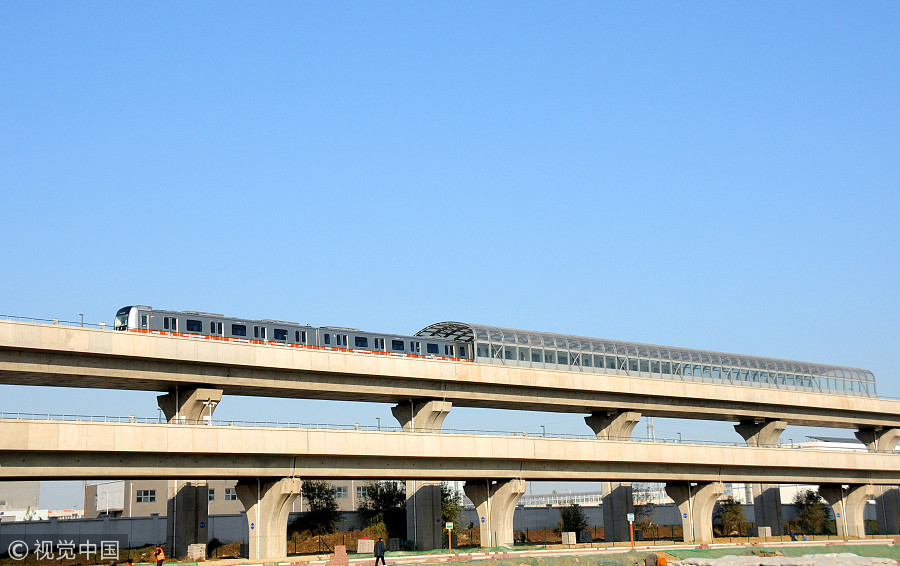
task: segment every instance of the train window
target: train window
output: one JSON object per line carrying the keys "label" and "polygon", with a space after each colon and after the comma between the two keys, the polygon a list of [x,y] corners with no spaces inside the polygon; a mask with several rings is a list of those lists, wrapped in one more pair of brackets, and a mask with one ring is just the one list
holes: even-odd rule
{"label": "train window", "polygon": [[459,349],[459,356],[462,357],[466,357],[466,347],[464,346],[460,346]]}
{"label": "train window", "polygon": [[367,337],[363,337],[357,336],[355,338],[355,346],[358,348],[367,348],[368,346],[368,341]]}
{"label": "train window", "polygon": [[325,333],[324,335],[323,333],[323,340],[324,344],[330,344],[331,342],[331,337],[329,333]]}
{"label": "train window", "polygon": [[234,336],[247,336],[247,330],[246,325],[240,324],[231,324],[231,334]]}
{"label": "train window", "polygon": [[168,330],[169,328],[169,317],[164,317],[164,329]]}
{"label": "train window", "polygon": [[147,315],[141,315],[141,325],[142,327],[146,327],[148,323],[148,319]]}
{"label": "train window", "polygon": [[439,354],[439,345],[434,343],[426,343],[426,352],[429,354]]}
{"label": "train window", "polygon": [[186,327],[188,332],[195,332],[199,333],[202,332],[202,322],[198,320],[194,320],[188,319],[186,322]]}
{"label": "train window", "polygon": [[284,329],[277,329],[277,328],[273,330],[274,340],[283,341],[287,341],[288,331]]}
{"label": "train window", "polygon": [[542,362],[543,355],[542,350],[538,349],[532,349],[531,352],[531,361],[535,363],[539,363]]}
{"label": "train window", "polygon": [[405,349],[405,345],[403,341],[404,340],[392,340],[392,350],[397,351],[402,351]]}

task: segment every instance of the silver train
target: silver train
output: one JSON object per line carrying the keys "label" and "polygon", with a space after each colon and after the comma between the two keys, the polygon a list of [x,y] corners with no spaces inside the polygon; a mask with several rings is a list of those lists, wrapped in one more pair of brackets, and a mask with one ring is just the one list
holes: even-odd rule
{"label": "silver train", "polygon": [[136,305],[123,307],[117,311],[114,323],[115,330],[170,335],[237,342],[276,345],[304,348],[316,348],[417,357],[425,357],[458,361],[471,361],[472,348],[467,344],[439,338],[427,338],[367,332],[358,329],[335,327],[314,327],[293,322],[270,320],[255,320],[227,317],[221,314],[190,311],[156,310],[149,306]]}

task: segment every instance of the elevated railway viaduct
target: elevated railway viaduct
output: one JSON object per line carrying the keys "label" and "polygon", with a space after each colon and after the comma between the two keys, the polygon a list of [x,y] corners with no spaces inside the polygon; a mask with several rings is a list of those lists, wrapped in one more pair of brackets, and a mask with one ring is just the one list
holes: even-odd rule
{"label": "elevated railway viaduct", "polygon": [[[606,533],[620,540],[630,504],[630,481],[663,481],[676,503],[687,505],[685,537],[699,541],[711,538],[711,509],[724,481],[757,482],[757,521],[780,533],[781,519],[772,484],[802,481],[821,485],[821,492],[847,520],[847,531],[861,524],[862,505],[873,492],[897,484],[900,461],[893,452],[900,432],[900,402],[876,398],[541,369],[205,340],[0,321],[0,383],[11,384],[159,391],[159,403],[172,427],[118,425],[109,430],[62,423],[54,434],[41,423],[0,422],[6,439],[25,437],[29,444],[0,443],[0,477],[143,477],[149,468],[157,478],[239,477],[248,517],[267,516],[266,535],[251,542],[253,557],[283,556],[285,502],[297,496],[302,477],[389,477],[409,480],[420,546],[436,545],[441,530],[426,512],[440,495],[435,480],[465,479],[467,494],[480,508],[484,541],[511,542],[511,513],[527,479],[592,479],[610,482],[604,505]],[[299,439],[311,431],[244,430],[194,425],[210,418],[224,394],[347,400],[390,403],[406,434],[355,432],[324,434],[324,442],[340,448],[304,448]],[[436,434],[453,405],[581,413],[601,442],[510,437],[491,438]],[[748,446],[722,447],[627,442],[641,415],[731,421]],[[871,452],[840,455],[773,448],[787,424],[851,428]],[[880,494],[887,531],[897,530],[896,490]],[[166,456],[167,466],[146,460],[155,447]],[[361,454],[385,454],[390,438],[391,457],[360,458]],[[83,461],[86,465],[52,465]],[[190,481],[182,489],[198,489]],[[12,426],[27,426],[12,434]],[[85,438],[84,445],[68,441]]]}

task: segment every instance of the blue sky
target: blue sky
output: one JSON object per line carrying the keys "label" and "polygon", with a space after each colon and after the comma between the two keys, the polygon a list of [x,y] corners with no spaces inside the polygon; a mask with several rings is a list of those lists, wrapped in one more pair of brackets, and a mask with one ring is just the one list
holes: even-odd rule
{"label": "blue sky", "polygon": [[[118,306],[136,304],[410,334],[435,321],[453,320],[863,367],[875,373],[881,395],[900,397],[897,372],[900,179],[900,4],[883,2],[690,2],[218,3],[8,2],[0,4],[0,239],[6,270],[0,281],[0,314],[109,322]],[[0,411],[157,414],[151,394],[2,388]],[[216,417],[317,422],[391,421],[389,406],[227,398]],[[445,427],[588,433],[580,416],[453,410]],[[729,424],[661,422],[656,436],[736,441]]]}

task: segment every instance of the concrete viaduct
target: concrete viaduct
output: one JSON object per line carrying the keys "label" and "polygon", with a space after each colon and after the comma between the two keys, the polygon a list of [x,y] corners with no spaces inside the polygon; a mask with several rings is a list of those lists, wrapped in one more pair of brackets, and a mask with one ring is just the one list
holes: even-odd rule
{"label": "concrete viaduct", "polygon": [[[241,499],[249,507],[277,508],[278,521],[287,517],[282,499],[296,497],[299,477],[393,477],[411,480],[408,492],[420,518],[439,506],[439,488],[434,479],[465,479],[467,493],[483,516],[509,511],[508,521],[498,516],[482,540],[511,541],[511,512],[527,479],[596,479],[610,482],[604,502],[604,524],[613,541],[625,537],[624,515],[632,509],[630,481],[664,481],[675,503],[688,505],[686,540],[711,539],[711,511],[724,481],[758,482],[755,488],[757,521],[780,535],[782,519],[776,484],[810,480],[833,505],[846,506],[847,528],[855,532],[851,521],[861,521],[862,506],[877,486],[888,533],[898,530],[898,490],[881,488],[899,483],[900,459],[893,452],[900,434],[900,402],[884,399],[536,369],[310,349],[301,349],[0,321],[0,383],[160,391],[159,403],[171,423],[196,423],[210,417],[224,394],[347,400],[393,403],[393,412],[410,436],[355,432],[360,451],[391,437],[405,456],[364,460],[369,469],[360,469],[360,455],[309,453],[287,444],[265,458],[264,468],[224,464],[217,474],[218,458],[240,463],[256,454],[248,449],[295,431],[242,431],[238,440],[212,427],[179,426],[142,433],[180,441],[169,462],[178,462],[178,468],[159,472],[167,477],[223,477],[244,477]],[[453,405],[581,413],[598,438],[608,442],[506,437],[491,438],[434,434]],[[126,444],[139,441],[122,432],[124,445],[112,450],[98,450],[93,443],[61,451],[69,461],[75,454],[108,455],[95,466],[53,469],[42,458],[54,453],[52,439],[25,449],[2,445],[0,477],[16,477],[28,468],[44,471],[28,477],[139,477],[128,462],[146,462],[144,452]],[[615,442],[628,440],[641,415],[731,421],[749,447],[722,447]],[[850,428],[871,452],[841,455],[771,448],[788,424]],[[272,542],[255,541],[259,558],[284,555],[283,530],[276,526]],[[420,519],[419,537],[427,547],[440,539],[439,525]],[[260,477],[278,493],[278,504],[265,504]],[[462,474],[452,466],[463,461]]]}

